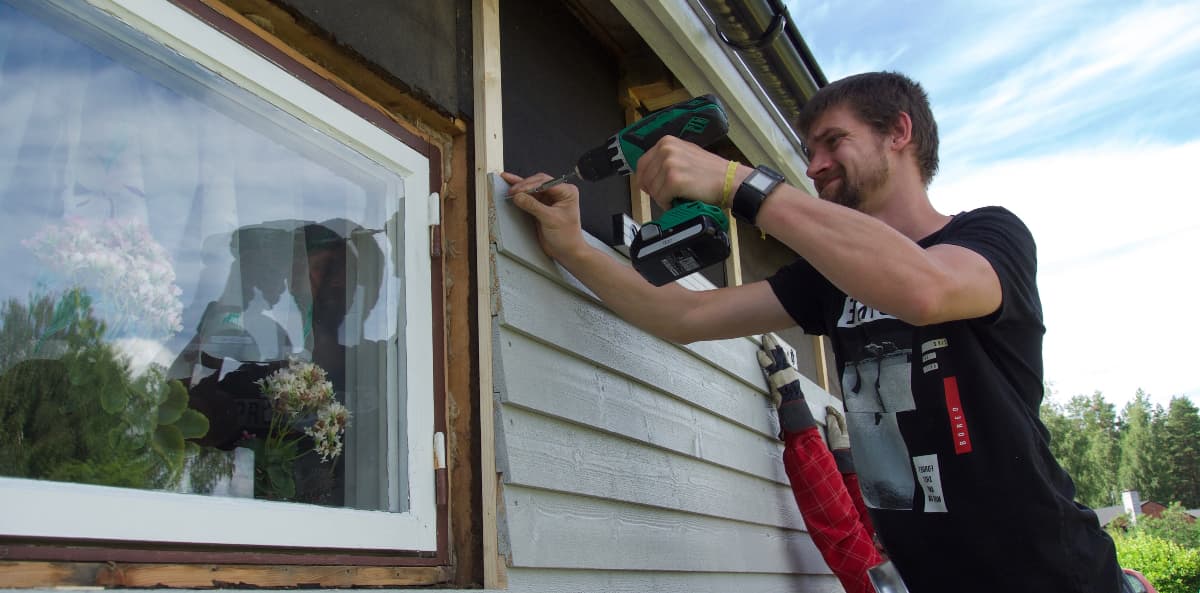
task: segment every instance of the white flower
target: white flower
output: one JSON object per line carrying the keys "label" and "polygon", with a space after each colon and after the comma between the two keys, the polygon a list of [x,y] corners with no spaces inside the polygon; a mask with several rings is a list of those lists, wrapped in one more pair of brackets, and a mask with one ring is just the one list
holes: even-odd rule
{"label": "white flower", "polygon": [[60,283],[66,286],[83,288],[92,296],[96,313],[108,322],[113,337],[134,336],[146,338],[169,337],[182,329],[182,291],[175,283],[176,279],[166,251],[152,236],[144,224],[135,219],[95,221],[68,219],[61,225],[44,227],[37,235],[23,242],[46,267],[61,276]]}
{"label": "white flower", "polygon": [[285,416],[289,427],[302,418],[315,416],[315,420],[302,431],[314,441],[314,450],[324,462],[331,461],[340,455],[343,449],[341,437],[349,423],[350,413],[344,405],[335,400],[332,383],[327,380],[325,371],[318,365],[291,357],[287,366],[258,381],[263,393],[272,403],[274,413]]}

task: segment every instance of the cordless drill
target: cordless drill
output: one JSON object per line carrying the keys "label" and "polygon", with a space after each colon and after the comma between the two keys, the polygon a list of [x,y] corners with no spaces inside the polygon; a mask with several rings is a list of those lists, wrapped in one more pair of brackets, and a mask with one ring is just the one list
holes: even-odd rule
{"label": "cordless drill", "polygon": [[[672,202],[672,207],[656,219],[642,226],[630,245],[630,257],[634,268],[653,285],[660,286],[724,260],[730,253],[729,220],[719,207],[677,196]],[[728,121],[725,111],[714,95],[706,94],[660,109],[620,130],[601,145],[585,153],[572,171],[534,189],[533,193],[570,180],[598,181],[614,174],[628,175],[636,171],[638,159],[664,136],[674,136],[704,147],[724,137],[728,131]]]}

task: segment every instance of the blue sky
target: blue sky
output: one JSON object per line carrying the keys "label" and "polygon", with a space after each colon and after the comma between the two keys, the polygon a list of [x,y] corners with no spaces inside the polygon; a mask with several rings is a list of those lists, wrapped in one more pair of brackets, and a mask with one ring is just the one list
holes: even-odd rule
{"label": "blue sky", "polygon": [[1200,102],[1200,2],[984,2],[838,1],[810,2],[787,0],[791,15],[830,81],[861,71],[896,70],[919,80],[929,93],[941,135],[941,168],[929,191],[936,208],[948,214],[991,203],[1005,206],[1024,218],[1039,245],[1039,283],[1046,320],[1045,369],[1054,402],[1099,390],[1120,409],[1139,387],[1164,407],[1172,395],[1185,395],[1200,403],[1200,253]]}

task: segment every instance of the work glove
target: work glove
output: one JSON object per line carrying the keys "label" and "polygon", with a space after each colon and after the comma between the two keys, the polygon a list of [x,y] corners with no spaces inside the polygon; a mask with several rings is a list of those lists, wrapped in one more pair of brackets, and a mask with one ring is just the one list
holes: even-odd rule
{"label": "work glove", "polygon": [[763,335],[757,357],[769,386],[772,404],[778,408],[781,436],[791,433],[796,433],[816,425],[815,421],[801,390],[799,373],[789,362],[783,349],[776,338],[770,334]]}
{"label": "work glove", "polygon": [[827,442],[840,472],[844,474],[855,473],[853,461],[850,450],[850,441],[846,426],[845,416],[834,406],[826,406],[826,426]]}

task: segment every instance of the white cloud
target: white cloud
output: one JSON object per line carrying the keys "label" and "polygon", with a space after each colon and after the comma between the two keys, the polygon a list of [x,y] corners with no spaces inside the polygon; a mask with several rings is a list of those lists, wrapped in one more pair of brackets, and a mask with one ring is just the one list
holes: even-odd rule
{"label": "white cloud", "polygon": [[[1118,104],[1129,102],[1124,115],[1135,118],[1144,115],[1132,111],[1139,97],[1148,97],[1169,87],[1175,93],[1195,91],[1200,84],[1185,65],[1200,53],[1200,3],[1170,5],[1139,5],[1122,14],[1078,16],[1081,21],[1101,21],[1055,38],[1042,39],[1033,55],[1023,59],[974,92],[956,95],[939,114],[939,121],[950,124],[944,138],[947,146],[975,154],[1017,137],[1022,143],[1054,142],[1059,134],[1076,131],[1092,123],[1097,115],[1115,111]],[[978,52],[967,51],[951,61],[951,71],[970,69]],[[1002,37],[1012,29],[1007,25],[1002,29],[993,29],[985,38]]]}
{"label": "white cloud", "polygon": [[1150,393],[1154,401],[1165,405],[1170,396],[1189,392],[1200,396],[1200,377],[1195,370],[1194,338],[1200,335],[1200,316],[1193,312],[1200,285],[1196,255],[1200,253],[1200,190],[1190,174],[1200,159],[1200,140],[1181,145],[1146,145],[1080,150],[1044,157],[999,162],[969,170],[949,170],[931,186],[931,197],[940,210],[950,213],[988,204],[1003,205],[1022,217],[1038,241],[1040,287],[1047,328],[1044,352],[1046,375],[1063,397],[1100,390],[1108,401],[1122,405],[1140,387]]}

